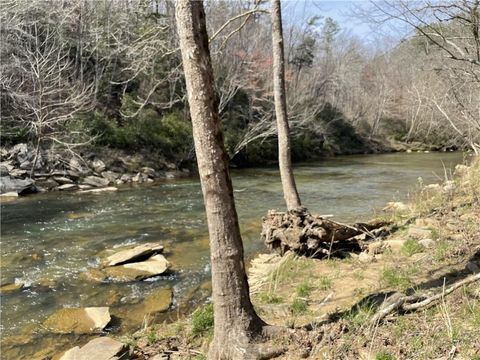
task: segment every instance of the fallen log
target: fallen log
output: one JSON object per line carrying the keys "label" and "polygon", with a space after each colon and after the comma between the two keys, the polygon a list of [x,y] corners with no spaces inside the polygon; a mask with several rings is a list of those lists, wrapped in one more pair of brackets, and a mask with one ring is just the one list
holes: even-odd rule
{"label": "fallen log", "polygon": [[463,286],[480,280],[480,273],[476,273],[456,282],[447,288],[443,288],[442,291],[432,295],[423,294],[409,295],[404,295],[399,293],[395,293],[386,299],[372,318],[371,323],[375,325],[382,321],[385,317],[394,312],[401,312],[401,313],[414,311],[435,305],[440,300],[457,289]]}
{"label": "fallen log", "polygon": [[351,251],[360,250],[360,240],[356,236],[364,234],[373,238],[378,229],[385,227],[389,223],[382,221],[375,221],[367,223],[356,223],[352,225],[343,224],[326,218],[319,215],[310,214],[305,208],[301,208],[286,213],[273,210],[268,211],[267,215],[262,220],[262,231],[261,236],[268,249],[279,252],[282,255],[290,250],[300,255],[321,257],[330,255],[336,251]]}

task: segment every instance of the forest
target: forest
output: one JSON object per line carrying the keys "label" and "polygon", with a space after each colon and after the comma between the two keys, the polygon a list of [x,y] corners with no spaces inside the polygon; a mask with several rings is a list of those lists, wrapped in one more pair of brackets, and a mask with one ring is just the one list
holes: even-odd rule
{"label": "forest", "polygon": [[175,360],[358,359],[367,360],[437,359],[448,360],[480,360],[480,0],[359,1],[199,0],[3,0],[0,5],[0,128],[0,228],[1,358],[7,360]]}
{"label": "forest", "polygon": [[[140,149],[160,152],[176,164],[192,162],[194,156],[184,78],[175,27],[174,4],[168,1],[63,1],[59,7],[48,1],[5,1],[2,5],[2,40],[1,72],[2,144],[25,142],[45,148],[54,147],[75,150],[86,146],[105,147],[133,152]],[[478,19],[474,10],[475,2],[465,1],[451,7],[440,4],[417,8],[406,3],[388,3],[356,10],[359,18],[375,26],[389,21],[410,24],[412,29],[402,38],[385,35],[366,45],[354,32],[345,30],[332,18],[305,15],[290,19],[285,29],[286,87],[294,160],[309,160],[331,154],[348,154],[391,151],[397,143],[424,143],[423,149],[468,149],[478,151],[479,135],[479,56]],[[272,90],[272,58],[268,4],[262,1],[229,1],[206,3],[207,24],[225,144],[232,163],[243,166],[275,162],[276,148]]]}

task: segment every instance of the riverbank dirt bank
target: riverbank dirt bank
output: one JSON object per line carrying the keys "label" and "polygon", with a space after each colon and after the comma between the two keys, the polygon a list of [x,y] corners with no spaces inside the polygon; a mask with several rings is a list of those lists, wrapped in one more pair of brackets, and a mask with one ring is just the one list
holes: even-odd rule
{"label": "riverbank dirt bank", "polygon": [[[480,269],[480,162],[477,158],[469,167],[457,165],[455,179],[446,179],[442,184],[426,184],[408,204],[390,203],[383,218],[394,222],[392,233],[380,241],[372,241],[364,252],[343,258],[316,259],[301,257],[288,253],[282,257],[272,254],[261,254],[253,260],[249,270],[249,279],[255,307],[264,320],[271,324],[286,327],[285,335],[271,340],[273,344],[283,351],[279,358],[290,359],[304,358],[327,359],[474,359],[480,358],[480,286],[478,281]],[[207,304],[187,318],[168,324],[155,324],[146,326],[140,331],[120,339],[131,347],[131,357],[135,359],[157,359],[204,358],[212,335],[212,307]],[[409,310],[401,306],[385,311],[389,304],[405,295],[428,304]],[[468,283],[455,287],[461,280]],[[428,303],[430,297],[437,300]]]}

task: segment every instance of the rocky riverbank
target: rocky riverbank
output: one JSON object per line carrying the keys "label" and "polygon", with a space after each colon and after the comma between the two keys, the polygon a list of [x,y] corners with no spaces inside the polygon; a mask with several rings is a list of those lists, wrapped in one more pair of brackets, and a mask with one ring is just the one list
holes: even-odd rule
{"label": "rocky riverbank", "polygon": [[146,156],[142,154],[129,155],[116,151],[104,149],[79,155],[72,152],[60,151],[53,149],[43,150],[37,155],[33,147],[22,143],[8,149],[0,148],[0,194],[4,197],[14,197],[38,192],[51,191],[84,191],[97,192],[101,189],[108,191],[115,190],[115,186],[126,184],[152,183],[157,179],[171,179],[190,175],[189,169],[181,168],[159,156]]}

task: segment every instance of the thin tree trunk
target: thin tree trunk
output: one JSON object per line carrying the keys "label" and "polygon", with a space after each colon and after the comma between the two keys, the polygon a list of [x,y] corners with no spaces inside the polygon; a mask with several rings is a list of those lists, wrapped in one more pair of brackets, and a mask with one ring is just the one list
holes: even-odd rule
{"label": "thin tree trunk", "polygon": [[296,186],[293,174],[291,159],[291,150],[286,100],[285,77],[284,52],[280,0],[272,0],[271,16],[272,22],[272,38],[273,60],[273,78],[275,105],[275,110],[277,123],[279,162],[279,166],[284,196],[288,210],[293,210],[301,207],[301,203]]}
{"label": "thin tree trunk", "polygon": [[214,92],[213,74],[207,36],[203,3],[195,0],[177,0],[176,5],[176,16],[191,115],[196,154],[206,211],[210,238],[214,316],[214,338],[210,348],[209,359],[230,359],[245,358],[249,352],[247,348],[255,335],[261,331],[264,324],[254,311],[250,298],[243,256],[243,246],[234,201],[232,185],[228,168],[228,159],[224,146],[218,110],[218,100]]}

